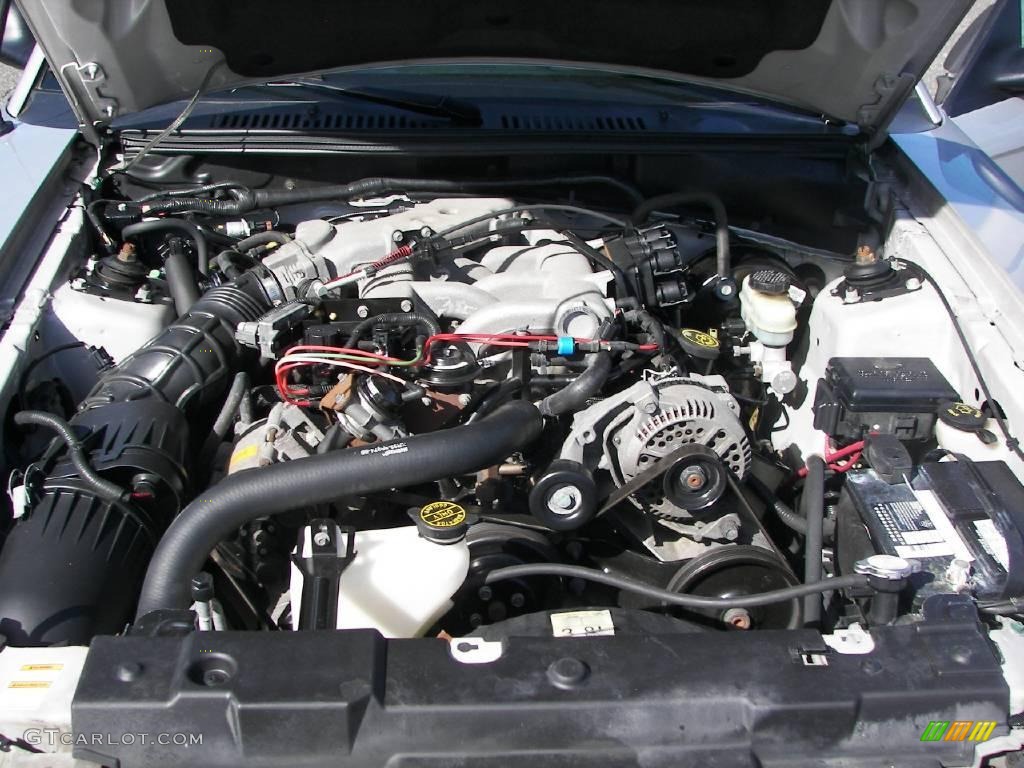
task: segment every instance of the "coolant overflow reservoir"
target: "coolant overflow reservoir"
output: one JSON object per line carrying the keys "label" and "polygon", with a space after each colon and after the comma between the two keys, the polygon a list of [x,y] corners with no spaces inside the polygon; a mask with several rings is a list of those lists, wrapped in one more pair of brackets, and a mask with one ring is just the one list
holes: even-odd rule
{"label": "coolant overflow reservoir", "polygon": [[778,347],[785,346],[791,342],[797,325],[796,307],[790,295],[791,283],[788,275],[776,269],[762,269],[748,275],[743,281],[740,297],[742,318],[747,327],[759,341],[769,346]]}
{"label": "coolant overflow reservoir", "polygon": [[[416,637],[421,635],[452,607],[451,599],[467,578],[470,558],[468,545],[463,538],[440,543],[423,538],[415,525],[396,528],[339,533],[340,537],[354,536],[354,555],[341,572],[338,582],[336,628],[341,629],[375,628],[388,638]],[[300,616],[303,589],[310,588],[310,581],[299,568],[293,566],[291,588],[292,616]],[[338,553],[345,553],[347,542],[342,542]]]}

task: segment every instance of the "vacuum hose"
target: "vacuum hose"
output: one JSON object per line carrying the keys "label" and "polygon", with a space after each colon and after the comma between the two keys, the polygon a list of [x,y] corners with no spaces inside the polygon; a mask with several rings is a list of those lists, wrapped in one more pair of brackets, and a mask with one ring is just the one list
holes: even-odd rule
{"label": "vacuum hose", "polygon": [[431,433],[299,459],[228,476],[183,510],[161,539],[149,567],[138,606],[137,619],[159,609],[186,609],[189,604],[189,583],[217,544],[234,534],[240,526],[252,520],[303,507],[326,503],[344,496],[359,495],[470,473],[497,464],[538,437],[542,430],[542,418],[534,406],[521,400],[507,403],[479,422]]}

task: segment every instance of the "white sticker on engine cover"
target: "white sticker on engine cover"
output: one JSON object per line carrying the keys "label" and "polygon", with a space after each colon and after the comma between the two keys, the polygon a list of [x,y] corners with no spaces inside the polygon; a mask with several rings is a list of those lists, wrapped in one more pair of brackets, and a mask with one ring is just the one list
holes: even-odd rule
{"label": "white sticker on engine cover", "polygon": [[578,611],[554,614],[550,617],[554,637],[606,636],[615,634],[614,626],[610,612],[606,610],[595,610],[593,611]]}

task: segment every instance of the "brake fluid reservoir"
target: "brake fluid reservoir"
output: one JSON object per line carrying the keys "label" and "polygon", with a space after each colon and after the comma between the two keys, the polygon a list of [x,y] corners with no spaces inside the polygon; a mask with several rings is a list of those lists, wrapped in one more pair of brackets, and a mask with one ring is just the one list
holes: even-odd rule
{"label": "brake fluid reservoir", "polygon": [[743,281],[740,297],[742,318],[747,327],[759,341],[766,345],[774,347],[784,347],[792,341],[794,332],[797,326],[796,307],[789,293],[790,288],[789,277],[784,273],[771,269],[762,269],[748,276]]}
{"label": "brake fluid reservoir", "polygon": [[[466,514],[459,505],[448,502],[438,502],[423,507],[416,520],[417,526],[361,531],[353,533],[340,532],[339,560],[348,549],[347,536],[354,536],[354,555],[338,579],[336,627],[340,629],[373,628],[390,638],[419,637],[452,607],[451,599],[467,578],[470,559],[469,549],[464,539]],[[302,614],[302,591],[311,587],[310,581],[299,568],[293,566],[291,592],[293,622],[301,629],[299,618]],[[315,532],[307,527],[303,547],[305,556]],[[426,529],[433,541],[420,534]],[[439,532],[436,537],[429,532],[431,528]],[[427,524],[420,522],[426,516]]]}
{"label": "brake fluid reservoir", "polygon": [[789,275],[778,270],[767,268],[752,273],[744,278],[740,292],[741,316],[747,328],[755,338],[746,347],[738,349],[738,353],[748,355],[758,377],[777,395],[781,397],[794,390],[798,382],[786,353],[786,346],[792,341],[797,324],[795,300],[793,296],[793,288]]}

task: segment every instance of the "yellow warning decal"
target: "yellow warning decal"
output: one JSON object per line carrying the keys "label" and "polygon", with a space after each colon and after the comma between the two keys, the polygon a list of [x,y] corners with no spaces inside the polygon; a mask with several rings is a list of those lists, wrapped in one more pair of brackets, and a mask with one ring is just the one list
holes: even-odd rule
{"label": "yellow warning decal", "polygon": [[64,666],[62,663],[42,663],[40,664],[25,664],[20,667],[20,671],[24,672],[41,671],[61,671]]}
{"label": "yellow warning decal", "polygon": [[462,524],[466,519],[466,510],[458,504],[450,501],[436,501],[423,506],[419,513],[420,519],[429,526],[436,528],[450,528]]}
{"label": "yellow warning decal", "polygon": [[694,329],[686,328],[680,331],[683,338],[695,345],[711,349],[718,349],[720,345],[718,339],[714,336],[706,332]]}
{"label": "yellow warning decal", "polygon": [[11,681],[8,686],[9,689],[43,689],[51,687],[52,683],[48,681]]}

